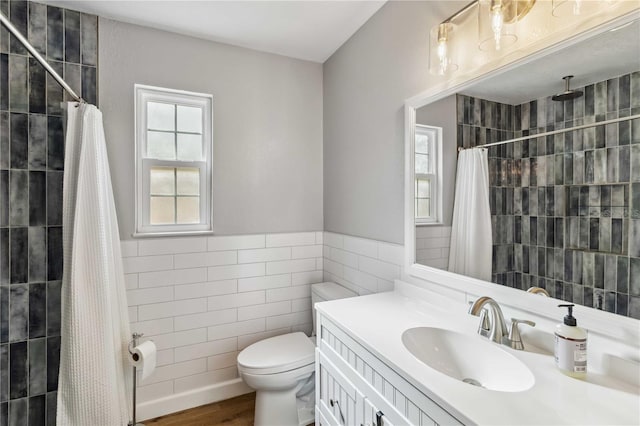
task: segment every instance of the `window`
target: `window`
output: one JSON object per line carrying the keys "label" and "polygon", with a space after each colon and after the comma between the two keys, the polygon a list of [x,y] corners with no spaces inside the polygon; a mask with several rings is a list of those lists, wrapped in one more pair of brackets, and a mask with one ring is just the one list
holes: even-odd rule
{"label": "window", "polygon": [[135,85],[136,141],[136,235],[212,231],[212,95],[207,95],[140,85]]}
{"label": "window", "polygon": [[416,125],[415,136],[414,165],[415,163],[415,216],[416,224],[421,224],[438,223],[441,215],[441,205],[439,197],[440,189],[440,179],[442,136],[442,129],[438,127],[420,125]]}

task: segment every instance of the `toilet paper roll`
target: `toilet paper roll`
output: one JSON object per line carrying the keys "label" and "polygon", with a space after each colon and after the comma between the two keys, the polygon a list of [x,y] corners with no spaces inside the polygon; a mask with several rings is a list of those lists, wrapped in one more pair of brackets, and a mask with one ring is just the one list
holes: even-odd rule
{"label": "toilet paper roll", "polygon": [[152,341],[146,341],[133,348],[132,352],[130,355],[130,362],[142,372],[142,381],[146,378],[155,370],[157,349],[155,345]]}

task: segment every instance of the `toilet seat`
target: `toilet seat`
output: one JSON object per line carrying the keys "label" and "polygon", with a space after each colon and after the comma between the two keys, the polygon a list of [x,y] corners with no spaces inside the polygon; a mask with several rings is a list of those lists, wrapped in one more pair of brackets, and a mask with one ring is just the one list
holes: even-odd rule
{"label": "toilet seat", "polygon": [[307,335],[301,332],[296,332],[265,339],[253,344],[243,350],[238,356],[238,367],[241,372],[253,375],[264,375],[281,373],[314,364],[315,360],[315,346]]}

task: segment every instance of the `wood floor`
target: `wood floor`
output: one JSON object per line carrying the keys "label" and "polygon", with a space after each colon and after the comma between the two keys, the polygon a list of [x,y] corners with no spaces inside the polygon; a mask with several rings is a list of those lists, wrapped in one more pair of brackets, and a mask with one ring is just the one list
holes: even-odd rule
{"label": "wood floor", "polygon": [[145,426],[214,426],[218,425],[233,426],[252,426],[254,421],[254,415],[255,393],[251,393],[227,400],[198,407],[149,420],[144,421]]}

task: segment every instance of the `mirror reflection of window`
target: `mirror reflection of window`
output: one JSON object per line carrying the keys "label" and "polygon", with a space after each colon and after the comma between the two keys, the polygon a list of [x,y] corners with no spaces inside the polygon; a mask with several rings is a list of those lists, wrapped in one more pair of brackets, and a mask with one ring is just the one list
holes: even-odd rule
{"label": "mirror reflection of window", "polygon": [[415,138],[415,215],[416,223],[432,223],[438,221],[437,214],[439,201],[437,191],[437,184],[439,174],[437,156],[442,144],[442,129],[438,127],[420,125],[416,125]]}

